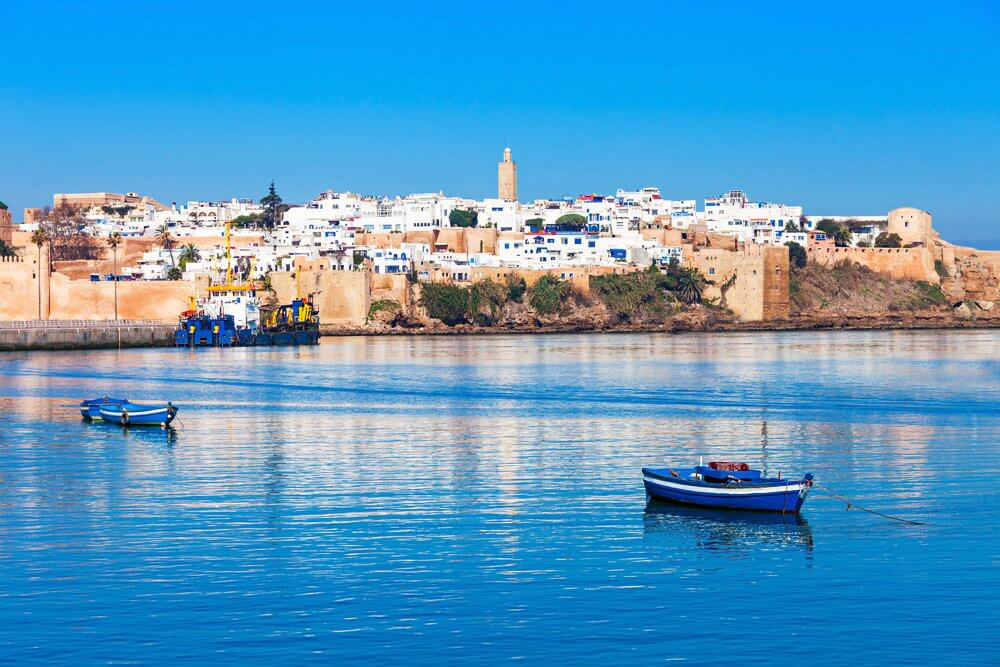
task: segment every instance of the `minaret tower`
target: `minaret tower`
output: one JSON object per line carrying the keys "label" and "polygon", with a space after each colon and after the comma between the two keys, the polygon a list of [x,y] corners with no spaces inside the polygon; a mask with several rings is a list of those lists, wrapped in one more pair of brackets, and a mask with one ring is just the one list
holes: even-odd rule
{"label": "minaret tower", "polygon": [[502,200],[511,201],[517,201],[517,163],[512,160],[510,147],[504,148],[503,161],[498,164],[498,198]]}

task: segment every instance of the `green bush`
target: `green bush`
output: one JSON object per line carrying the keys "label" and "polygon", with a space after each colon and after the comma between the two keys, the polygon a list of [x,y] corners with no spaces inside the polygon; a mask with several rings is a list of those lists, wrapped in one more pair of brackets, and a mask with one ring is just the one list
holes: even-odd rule
{"label": "green bush", "polygon": [[460,209],[455,209],[450,212],[449,217],[450,224],[454,227],[476,227],[478,223],[478,213],[476,212]]}
{"label": "green bush", "polygon": [[890,234],[886,232],[882,232],[875,238],[874,246],[878,248],[897,248],[901,247],[901,237],[895,233]]}
{"label": "green bush", "polygon": [[945,302],[947,298],[942,289],[939,285],[933,284],[923,281],[916,281],[915,285],[920,293],[920,297],[921,305],[925,305],[940,304]]}
{"label": "green bush", "polygon": [[516,303],[521,303],[524,295],[528,289],[524,278],[516,274],[508,274],[506,279],[507,285],[508,299]]}
{"label": "green bush", "polygon": [[611,314],[620,321],[635,321],[650,317],[663,318],[668,312],[668,303],[664,275],[654,268],[645,271],[623,274],[610,274],[602,276],[592,276],[590,282],[592,294],[605,305]]}
{"label": "green bush", "polygon": [[391,312],[398,312],[401,308],[400,304],[397,301],[390,299],[372,301],[366,318],[366,323],[373,319],[377,313],[382,311]]}
{"label": "green bush", "polygon": [[568,283],[548,274],[541,277],[530,290],[529,305],[538,313],[544,315],[555,314],[562,310],[565,300],[571,291]]}
{"label": "green bush", "polygon": [[470,289],[444,283],[423,283],[420,304],[427,310],[429,316],[451,326],[465,322],[470,302]]}
{"label": "green bush", "polygon": [[791,265],[797,268],[801,268],[805,266],[807,262],[807,254],[805,248],[797,242],[789,241],[784,244],[789,248],[789,259]]}
{"label": "green bush", "polygon": [[851,233],[849,227],[829,219],[825,219],[816,224],[816,230],[826,233],[828,237],[833,239],[837,247],[847,247],[851,245]]}
{"label": "green bush", "polygon": [[508,292],[507,288],[490,279],[486,278],[474,284],[469,291],[469,316],[478,324],[489,326],[494,324],[500,311],[508,300]]}
{"label": "green bush", "polygon": [[575,231],[582,230],[586,225],[587,220],[583,215],[570,213],[560,216],[556,221],[556,225],[560,230]]}
{"label": "green bush", "polygon": [[939,276],[943,279],[948,277],[948,273],[946,268],[942,260],[938,259],[939,260],[935,260],[934,265],[935,270]]}

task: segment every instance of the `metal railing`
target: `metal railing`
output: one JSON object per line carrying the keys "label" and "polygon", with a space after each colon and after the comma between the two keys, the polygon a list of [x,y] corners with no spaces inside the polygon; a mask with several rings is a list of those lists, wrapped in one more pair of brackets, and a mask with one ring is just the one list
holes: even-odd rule
{"label": "metal railing", "polygon": [[113,328],[174,326],[176,322],[160,320],[144,320],[16,320],[0,321],[0,329],[50,329],[73,328]]}

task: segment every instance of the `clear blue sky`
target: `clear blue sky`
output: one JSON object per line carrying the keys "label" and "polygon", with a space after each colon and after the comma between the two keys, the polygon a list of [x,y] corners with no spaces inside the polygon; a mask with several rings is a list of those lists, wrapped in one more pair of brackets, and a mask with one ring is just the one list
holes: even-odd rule
{"label": "clear blue sky", "polygon": [[302,201],[328,188],[378,194],[436,191],[478,197],[496,194],[496,164],[506,141],[518,162],[521,199],[658,185],[669,198],[705,198],[739,186],[755,199],[802,204],[808,213],[877,214],[903,204],[929,209],[947,239],[1000,248],[1000,10],[996,1],[906,2],[516,2],[171,2],[3,2],[0,12],[0,198],[14,209],[49,203],[54,191],[140,191],[164,201],[262,195],[272,176],[285,200]]}

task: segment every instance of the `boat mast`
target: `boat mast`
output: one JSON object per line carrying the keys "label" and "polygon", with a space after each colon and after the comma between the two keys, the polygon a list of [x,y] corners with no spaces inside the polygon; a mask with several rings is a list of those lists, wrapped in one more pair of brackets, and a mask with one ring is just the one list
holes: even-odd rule
{"label": "boat mast", "polygon": [[226,282],[227,286],[232,285],[231,262],[231,248],[230,231],[231,221],[226,221],[226,234],[227,256],[227,267]]}

